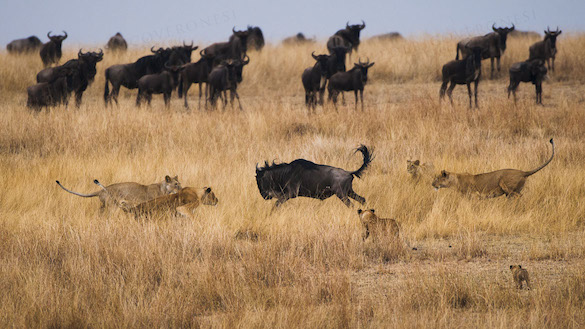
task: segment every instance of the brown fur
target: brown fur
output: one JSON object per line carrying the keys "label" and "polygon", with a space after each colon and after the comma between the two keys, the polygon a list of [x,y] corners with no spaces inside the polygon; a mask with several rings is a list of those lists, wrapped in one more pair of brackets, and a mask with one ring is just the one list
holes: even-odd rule
{"label": "brown fur", "polygon": [[549,160],[538,168],[531,171],[523,171],[515,169],[503,169],[492,172],[474,175],[468,174],[450,173],[444,170],[435,179],[431,185],[436,189],[454,187],[463,193],[477,193],[483,196],[490,197],[497,197],[502,195],[511,196],[515,196],[519,195],[525,184],[527,178],[542,169],[550,163],[554,156],[554,143],[552,138],[550,142],[552,146],[552,154]]}
{"label": "brown fur", "polygon": [[364,230],[362,237],[365,241],[371,234],[374,238],[382,234],[386,234],[394,236],[397,238],[399,237],[400,230],[398,225],[394,219],[386,218],[381,218],[376,215],[374,209],[364,210],[358,208],[358,214]]}
{"label": "brown fur", "polygon": [[203,193],[200,197],[196,188],[186,187],[174,194],[161,196],[151,200],[134,205],[129,204],[126,200],[119,201],[119,206],[126,212],[133,213],[136,217],[143,216],[147,217],[154,214],[162,214],[167,213],[180,214],[184,216],[189,217],[193,214],[195,210],[200,204],[209,205],[215,205],[218,203],[218,199],[210,188],[205,188]]}
{"label": "brown fur", "polygon": [[419,160],[407,160],[407,171],[411,176],[413,180],[418,180],[422,177],[432,177],[434,170],[434,165],[431,163],[425,163],[421,164]]}
{"label": "brown fur", "polygon": [[59,181],[56,181],[59,186],[66,191],[75,195],[83,197],[99,197],[101,204],[101,209],[104,209],[106,206],[115,205],[115,202],[113,202],[112,197],[121,200],[125,200],[130,203],[135,204],[143,202],[162,196],[178,192],[181,188],[181,184],[179,183],[178,176],[172,177],[172,179],[168,174],[162,182],[148,185],[144,185],[133,182],[125,182],[112,184],[99,191],[88,194],[83,194],[66,189]]}
{"label": "brown fur", "polygon": [[522,285],[523,280],[525,282],[528,289],[531,289],[530,281],[528,272],[527,270],[522,268],[521,265],[510,265],[510,269],[512,273],[514,281],[518,289],[522,289],[523,283]]}

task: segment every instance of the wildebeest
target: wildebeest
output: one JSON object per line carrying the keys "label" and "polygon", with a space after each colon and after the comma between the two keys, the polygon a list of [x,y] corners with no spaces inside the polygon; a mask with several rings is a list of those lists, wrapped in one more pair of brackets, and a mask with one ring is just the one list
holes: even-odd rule
{"label": "wildebeest", "polygon": [[233,107],[233,101],[234,97],[238,100],[239,110],[243,110],[237,90],[237,85],[242,82],[243,78],[242,75],[243,67],[249,63],[249,59],[247,56],[242,60],[231,60],[224,61],[219,65],[212,69],[209,75],[209,99],[212,106],[215,106],[218,97],[222,97],[224,101],[224,110],[227,105],[227,91],[230,90],[230,102]]}
{"label": "wildebeest", "polygon": [[[138,86],[138,79],[147,74],[151,74],[160,73],[164,67],[164,63],[168,62],[172,50],[161,48],[155,51],[153,46],[150,51],[154,54],[142,57],[133,63],[125,64],[120,64],[111,66],[105,70],[105,81],[104,100],[107,106],[110,99],[114,99],[117,105],[119,103],[117,98],[121,85],[129,89],[136,89]],[[109,92],[109,83],[112,83],[112,93]]]}
{"label": "wildebeest", "polygon": [[355,109],[357,109],[358,99],[358,90],[360,94],[361,104],[362,111],[364,109],[363,100],[363,93],[367,80],[368,69],[374,65],[374,62],[370,63],[368,58],[367,63],[362,63],[360,59],[358,63],[354,63],[354,67],[350,70],[346,72],[340,72],[336,73],[330,78],[328,86],[329,98],[333,100],[334,105],[336,109],[337,96],[339,92],[346,91],[354,91],[355,99]]}
{"label": "wildebeest", "polygon": [[[213,68],[214,56],[206,55],[203,50],[199,52],[201,56],[200,60],[195,63],[190,63],[183,66],[179,74],[178,94],[179,98],[184,97],[184,104],[187,109],[189,107],[187,97],[188,99],[188,91],[192,83],[199,83],[199,101],[198,106],[200,107],[201,103],[202,89],[202,84],[206,83],[207,85],[209,74]],[[207,107],[208,87],[206,84],[205,95],[205,101]]]}
{"label": "wildebeest", "polygon": [[459,53],[460,51],[463,58],[471,53],[471,48],[476,47],[482,48],[482,59],[486,59],[489,58],[491,62],[491,76],[493,79],[494,69],[494,57],[497,61],[497,71],[500,72],[500,58],[506,49],[507,34],[515,30],[514,23],[511,28],[496,28],[494,23],[492,26],[493,32],[486,34],[487,35],[463,39],[457,43],[456,54],[456,60],[459,60]]}
{"label": "wildebeest", "polygon": [[516,90],[521,82],[530,82],[535,85],[536,93],[536,104],[542,104],[542,80],[546,77],[547,71],[543,60],[539,59],[525,61],[512,64],[509,71],[510,73],[510,83],[508,89],[508,99],[510,96],[510,92],[512,92],[514,97],[514,102],[516,102]]}
{"label": "wildebeest", "polygon": [[57,35],[51,36],[49,31],[46,36],[50,39],[50,41],[42,45],[40,51],[40,56],[45,67],[46,67],[54,63],[58,63],[62,55],[62,42],[67,38],[68,34],[64,31],[64,35],[61,36]]}
{"label": "wildebeest", "polygon": [[124,52],[127,50],[128,46],[126,41],[121,34],[121,33],[118,32],[113,36],[109,39],[105,48],[110,51],[115,52]]}
{"label": "wildebeest", "polygon": [[453,90],[457,84],[466,84],[467,86],[469,97],[469,107],[472,108],[472,96],[470,84],[474,81],[475,93],[475,107],[478,108],[478,102],[477,97],[478,89],[478,85],[481,75],[481,64],[483,48],[479,47],[471,47],[471,53],[461,60],[454,60],[445,64],[442,69],[442,84],[440,90],[440,99],[443,99],[447,88],[447,84],[451,83],[447,92],[452,105],[453,103],[452,94]]}
{"label": "wildebeest", "polygon": [[40,110],[42,107],[46,107],[58,105],[64,103],[67,107],[69,95],[67,83],[67,77],[71,72],[71,68],[61,66],[54,69],[51,79],[45,82],[41,82],[27,88],[28,97],[27,106],[30,108]]}
{"label": "wildebeest", "polygon": [[[548,26],[546,31],[544,31],[545,35],[544,40],[534,43],[529,49],[529,60],[538,59],[545,60],[549,69],[554,72],[554,63],[557,51],[556,44],[556,38],[563,32],[557,28],[556,31],[550,31],[550,27],[549,29]],[[550,63],[552,58],[552,64]]]}
{"label": "wildebeest", "polygon": [[330,56],[325,54],[316,56],[313,51],[312,56],[316,61],[313,67],[305,69],[302,75],[302,81],[305,91],[305,101],[310,113],[311,107],[315,110],[317,103],[317,91],[320,95],[319,102],[321,105],[323,102],[323,90],[321,86],[321,81],[326,79],[327,69],[327,63]]}
{"label": "wildebeest", "polygon": [[373,159],[373,155],[366,146],[362,145],[355,151],[363,154],[363,163],[358,170],[350,172],[340,168],[319,164],[303,159],[297,159],[290,163],[274,164],[270,165],[266,161],[264,167],[256,167],[256,179],[260,194],[266,200],[277,198],[273,210],[288,200],[297,197],[308,197],[323,200],[335,195],[348,207],[352,206],[349,197],[364,205],[366,200],[353,191],[352,184],[354,176],[360,178]]}
{"label": "wildebeest", "polygon": [[518,38],[539,38],[541,37],[539,33],[532,31],[523,31],[515,29],[515,30],[510,32],[508,35],[509,37]]}
{"label": "wildebeest", "polygon": [[138,80],[138,93],[136,102],[136,106],[140,106],[142,99],[145,98],[150,106],[153,94],[163,94],[164,103],[167,107],[170,105],[170,101],[172,90],[176,87],[178,80],[178,74],[181,67],[175,66],[170,66],[165,62],[165,70],[159,73],[145,75]]}
{"label": "wildebeest", "polygon": [[198,49],[198,46],[193,46],[193,41],[190,45],[186,45],[183,41],[183,46],[176,46],[171,48],[171,53],[169,57],[168,64],[171,66],[177,66],[189,63],[191,62],[192,51]]}
{"label": "wildebeest", "polygon": [[247,44],[250,48],[258,51],[262,49],[263,48],[265,44],[264,37],[262,31],[259,27],[255,26],[256,27],[250,26],[248,24],[247,28],[248,32]]}
{"label": "wildebeest", "polygon": [[42,43],[38,37],[34,36],[31,36],[27,38],[14,40],[7,44],[6,48],[8,52],[13,54],[20,53],[28,53],[37,51],[42,45]]}
{"label": "wildebeest", "polygon": [[285,45],[306,44],[304,43],[313,43],[316,41],[313,39],[307,39],[303,33],[298,33],[294,36],[288,37],[281,42]]}
{"label": "wildebeest", "polygon": [[233,33],[230,37],[228,42],[215,43],[209,46],[204,49],[204,53],[207,55],[214,56],[216,63],[220,62],[227,59],[240,59],[246,54],[247,50],[247,41],[249,33],[247,30],[243,31],[236,31],[234,26],[232,30]]}
{"label": "wildebeest", "polygon": [[338,31],[332,36],[328,39],[327,44],[327,48],[331,54],[334,48],[339,46],[343,46],[350,49],[349,50],[350,57],[352,50],[358,51],[358,49],[360,42],[360,33],[366,26],[364,21],[362,19],[362,24],[350,25],[348,21],[346,24],[346,28]]}
{"label": "wildebeest", "polygon": [[388,32],[390,33],[386,33],[374,36],[369,39],[370,40],[383,41],[391,41],[402,40],[404,39],[402,35],[398,32]]}
{"label": "wildebeest", "polygon": [[54,76],[59,73],[55,71],[59,68],[65,67],[70,69],[67,78],[67,83],[68,93],[75,92],[76,104],[77,108],[81,105],[82,97],[84,92],[93,81],[97,72],[96,68],[96,64],[103,59],[103,52],[100,48],[100,52],[89,52],[83,53],[81,48],[78,53],[78,58],[70,60],[61,66],[53,68],[48,68],[44,69],[37,74],[37,82],[48,82],[54,79]]}

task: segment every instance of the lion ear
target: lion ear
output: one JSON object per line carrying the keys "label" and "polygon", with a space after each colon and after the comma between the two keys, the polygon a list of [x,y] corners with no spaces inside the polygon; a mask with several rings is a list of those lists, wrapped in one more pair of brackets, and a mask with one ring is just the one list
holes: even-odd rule
{"label": "lion ear", "polygon": [[177,181],[178,181],[178,175],[176,175],[173,179]]}
{"label": "lion ear", "polygon": [[167,175],[166,177],[165,175],[165,180],[167,183],[171,183],[172,181],[171,177]]}
{"label": "lion ear", "polygon": [[363,213],[362,212],[362,209],[358,209],[357,212],[359,214]]}
{"label": "lion ear", "polygon": [[211,192],[211,188],[210,187],[206,187],[208,188],[205,188],[206,193],[210,193]]}
{"label": "lion ear", "polygon": [[513,267],[513,265],[510,265],[510,269],[514,268]]}
{"label": "lion ear", "polygon": [[518,265],[519,269],[522,269],[521,265]]}
{"label": "lion ear", "polygon": [[446,171],[444,169],[443,171],[442,169],[441,174],[443,177],[448,177],[448,175]]}
{"label": "lion ear", "polygon": [[374,213],[375,213],[375,210],[374,209],[370,209],[371,212]]}
{"label": "lion ear", "polygon": [[414,163],[416,166],[420,165],[420,161],[419,160],[415,160]]}

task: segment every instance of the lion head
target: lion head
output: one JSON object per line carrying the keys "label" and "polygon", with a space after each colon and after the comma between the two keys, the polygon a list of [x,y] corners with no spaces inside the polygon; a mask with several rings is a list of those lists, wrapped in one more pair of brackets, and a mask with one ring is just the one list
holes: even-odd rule
{"label": "lion head", "polygon": [[444,170],[442,170],[440,174],[436,177],[432,183],[432,186],[436,189],[444,188],[448,188],[454,186],[457,182],[456,176],[449,173]]}

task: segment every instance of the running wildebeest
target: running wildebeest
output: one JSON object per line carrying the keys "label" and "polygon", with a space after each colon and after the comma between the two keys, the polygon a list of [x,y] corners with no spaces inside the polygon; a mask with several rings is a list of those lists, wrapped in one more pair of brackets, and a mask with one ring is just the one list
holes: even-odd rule
{"label": "running wildebeest", "polygon": [[62,55],[62,42],[67,38],[68,34],[64,31],[64,35],[62,36],[57,35],[53,36],[50,35],[51,32],[47,32],[47,36],[50,40],[50,41],[42,45],[40,51],[40,56],[45,67],[52,65],[50,64],[58,63]]}
{"label": "running wildebeest", "polygon": [[327,48],[331,54],[335,47],[342,46],[348,48],[351,60],[351,54],[352,50],[358,51],[358,49],[360,42],[360,33],[366,26],[364,21],[362,19],[362,24],[350,25],[348,21],[346,24],[346,28],[338,31],[332,36],[328,39],[327,44]]}
{"label": "running wildebeest", "polygon": [[515,30],[514,23],[511,28],[496,28],[494,23],[492,26],[493,32],[486,34],[487,35],[463,39],[457,43],[456,54],[456,60],[459,60],[459,51],[463,59],[464,58],[471,53],[471,48],[476,47],[482,48],[482,59],[486,59],[489,58],[491,63],[491,73],[490,77],[493,78],[494,70],[494,57],[497,61],[497,71],[500,72],[500,58],[506,49],[507,34]]}
{"label": "running wildebeest", "polygon": [[536,93],[536,104],[542,104],[542,82],[547,73],[547,69],[543,60],[539,59],[535,59],[522,62],[512,64],[509,71],[510,73],[510,83],[508,89],[508,99],[510,96],[510,92],[512,92],[514,97],[514,102],[516,102],[516,90],[521,82],[530,82],[535,85]]}
{"label": "running wildebeest", "polygon": [[63,67],[69,68],[69,74],[67,74],[67,83],[68,93],[75,92],[76,104],[77,108],[81,105],[82,97],[84,92],[93,81],[97,72],[96,67],[97,62],[103,61],[103,52],[100,48],[100,52],[89,52],[83,53],[81,48],[78,53],[78,59],[73,59],[58,67],[44,69],[37,74],[37,82],[48,82],[54,79],[57,69]]}
{"label": "running wildebeest", "polygon": [[224,61],[210,72],[208,80],[209,88],[209,98],[211,105],[215,107],[218,97],[222,97],[224,101],[224,109],[226,108],[228,100],[227,99],[227,91],[230,90],[230,102],[233,107],[233,101],[234,97],[238,100],[239,110],[243,110],[237,90],[237,85],[243,80],[242,75],[243,67],[249,63],[249,59],[247,56],[242,60],[231,60]]}
{"label": "running wildebeest", "polygon": [[313,43],[316,41],[313,39],[307,39],[303,33],[299,33],[294,36],[288,37],[286,38],[281,42],[285,45],[306,44],[304,43]]}
{"label": "running wildebeest", "polygon": [[118,32],[113,36],[109,39],[105,48],[110,51],[115,52],[123,52],[127,51],[128,46],[126,41],[121,34],[121,33]]}
{"label": "running wildebeest", "polygon": [[302,75],[302,81],[305,91],[305,102],[310,114],[311,106],[316,112],[317,98],[318,91],[320,95],[319,103],[323,105],[323,90],[321,87],[321,80],[326,79],[327,71],[327,63],[330,56],[325,54],[316,56],[313,51],[312,56],[316,61],[313,67],[305,69]]}
{"label": "running wildebeest", "polygon": [[188,91],[192,83],[199,83],[199,101],[198,106],[200,107],[201,103],[202,89],[202,84],[206,82],[205,97],[205,106],[207,106],[208,88],[208,78],[213,66],[214,56],[206,55],[203,50],[199,52],[201,56],[200,60],[195,63],[190,63],[183,66],[179,74],[178,94],[179,98],[184,97],[184,102],[185,108],[189,108],[188,101]]}
{"label": "running wildebeest", "polygon": [[346,91],[354,91],[355,99],[355,108],[357,111],[358,97],[358,90],[360,94],[362,112],[364,110],[363,97],[364,86],[366,85],[367,79],[368,69],[374,65],[374,62],[370,63],[368,58],[367,63],[362,63],[360,59],[358,63],[354,63],[354,67],[350,70],[346,72],[340,72],[336,73],[330,78],[328,86],[329,98],[332,99],[334,105],[337,111],[337,96],[339,92]]}
{"label": "running wildebeest", "polygon": [[469,97],[469,107],[472,108],[472,96],[470,84],[474,81],[475,93],[475,107],[478,108],[477,94],[478,92],[478,85],[481,75],[481,64],[483,47],[473,47],[470,54],[468,54],[463,60],[454,60],[445,64],[442,69],[442,84],[440,90],[440,99],[443,99],[447,88],[447,84],[450,83],[449,89],[446,91],[449,97],[452,105],[453,105],[452,92],[457,84],[466,84],[467,86]]}
{"label": "running wildebeest", "polygon": [[71,72],[72,68],[60,66],[60,67],[55,68],[50,80],[45,82],[41,82],[27,88],[28,97],[27,106],[33,109],[39,110],[43,107],[55,106],[64,103],[67,107],[68,103],[69,93],[67,83],[67,77]]}
{"label": "running wildebeest", "polygon": [[288,200],[297,197],[308,197],[323,200],[335,195],[348,207],[352,206],[349,197],[364,205],[366,200],[353,191],[352,184],[354,176],[360,178],[373,159],[373,155],[366,146],[362,145],[355,151],[363,154],[363,163],[358,170],[350,172],[340,168],[319,164],[303,159],[297,159],[290,163],[274,164],[270,165],[266,161],[264,167],[256,167],[256,179],[260,194],[266,200],[276,198],[277,200],[273,207],[273,210]]}
{"label": "running wildebeest", "polygon": [[247,50],[247,41],[249,33],[247,30],[243,31],[236,31],[234,26],[232,30],[233,34],[230,37],[228,42],[223,42],[215,43],[209,46],[204,49],[204,53],[207,55],[214,56],[216,63],[220,62],[227,59],[240,59],[246,54]]}
{"label": "running wildebeest", "polygon": [[167,108],[170,104],[170,100],[172,91],[177,85],[180,67],[176,66],[170,66],[165,62],[165,70],[159,73],[145,75],[138,80],[138,93],[136,102],[136,106],[140,106],[143,98],[146,98],[149,106],[151,104],[152,94],[163,94],[164,103]]}
{"label": "running wildebeest", "polygon": [[[556,31],[551,31],[548,26],[546,31],[544,31],[545,35],[544,40],[534,43],[529,49],[529,60],[535,59],[539,59],[543,60],[547,62],[548,69],[554,72],[554,63],[557,52],[556,43],[556,38],[563,32],[557,28]],[[552,60],[552,65],[551,62],[551,58]]]}
{"label": "running wildebeest", "polygon": [[247,44],[250,48],[258,51],[262,49],[263,48],[265,44],[264,37],[262,31],[259,27],[255,27],[247,25],[247,29],[249,34],[248,35]]}
{"label": "running wildebeest", "polygon": [[[172,50],[161,48],[155,51],[153,46],[150,51],[154,54],[142,57],[133,63],[113,65],[105,70],[105,81],[104,100],[107,107],[108,101],[113,98],[117,104],[120,87],[123,86],[129,89],[134,89],[138,88],[138,79],[147,74],[151,74],[160,73],[163,69],[165,64],[169,59]],[[112,83],[112,93],[109,92],[109,83]]]}
{"label": "running wildebeest", "polygon": [[14,40],[7,44],[6,48],[8,52],[13,54],[22,53],[29,53],[34,52],[39,50],[42,45],[42,43],[38,37],[34,36],[31,36],[27,38]]}

